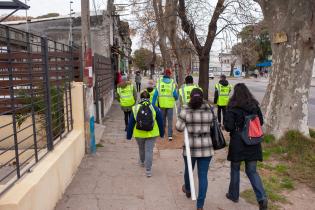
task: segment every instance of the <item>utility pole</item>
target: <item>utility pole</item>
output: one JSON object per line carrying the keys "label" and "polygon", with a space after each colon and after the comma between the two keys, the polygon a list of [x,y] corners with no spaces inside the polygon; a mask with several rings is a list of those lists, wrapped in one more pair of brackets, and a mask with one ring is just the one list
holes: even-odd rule
{"label": "utility pole", "polygon": [[[26,18],[26,32],[29,32],[28,17],[28,13],[26,8],[25,12]],[[27,5],[27,0],[25,0],[25,4]]]}
{"label": "utility pole", "polygon": [[73,46],[73,30],[72,26],[73,28],[73,23],[72,16],[74,13],[72,7],[72,5],[73,1],[68,2],[70,3],[70,12],[69,16],[70,15],[69,34],[69,45],[72,46]]}
{"label": "utility pole", "polygon": [[90,23],[90,19],[89,0],[81,0],[81,29],[82,51],[83,65],[84,69],[83,71],[84,93],[84,102],[85,130],[86,152],[89,153],[95,153],[96,151],[95,137],[94,126],[94,109],[93,88],[93,84],[92,51],[91,46]]}

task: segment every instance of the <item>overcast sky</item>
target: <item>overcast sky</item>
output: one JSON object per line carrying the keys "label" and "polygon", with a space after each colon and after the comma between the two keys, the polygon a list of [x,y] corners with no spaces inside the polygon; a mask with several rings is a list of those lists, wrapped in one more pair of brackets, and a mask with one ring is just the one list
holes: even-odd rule
{"label": "overcast sky", "polygon": [[[33,16],[34,17],[42,15],[53,12],[59,13],[63,15],[65,15],[69,14],[70,7],[69,9],[70,1],[68,0],[28,0],[27,3],[30,7],[28,11],[29,16]],[[80,11],[80,0],[72,0],[73,2],[72,6],[74,9],[74,11]],[[14,14],[16,15],[23,16],[25,15],[25,11],[21,10]],[[6,10],[1,10],[0,13],[3,14],[7,14],[11,12],[7,10]],[[25,3],[25,0],[20,0],[20,1]],[[100,0],[98,1],[101,2]]]}

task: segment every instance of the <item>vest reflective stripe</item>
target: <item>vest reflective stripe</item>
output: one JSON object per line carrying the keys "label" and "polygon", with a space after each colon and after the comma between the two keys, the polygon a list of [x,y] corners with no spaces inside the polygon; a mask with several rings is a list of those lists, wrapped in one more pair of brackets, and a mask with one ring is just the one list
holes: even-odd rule
{"label": "vest reflective stripe", "polygon": [[159,81],[158,86],[158,94],[159,106],[162,108],[173,108],[175,104],[175,99],[173,95],[173,93],[175,89],[175,84],[172,78],[170,83],[166,83],[162,80]]}
{"label": "vest reflective stripe", "polygon": [[135,104],[135,100],[133,94],[133,85],[128,85],[124,88],[118,87],[117,90],[118,93],[120,98],[120,104],[122,107],[126,107],[133,106]]}
{"label": "vest reflective stripe", "polygon": [[218,84],[217,83],[216,88],[218,91],[218,96],[217,105],[220,106],[227,106],[229,101],[229,95],[231,91],[232,87],[231,85],[226,86],[220,85],[222,84]]}
{"label": "vest reflective stripe", "polygon": [[[150,108],[152,112],[154,120],[154,126],[152,131],[146,131],[138,130],[135,125],[133,132],[133,136],[136,138],[149,138],[156,137],[160,135],[159,128],[156,119],[156,112],[152,105],[150,105]],[[135,120],[136,120],[137,114],[140,108],[141,104],[134,105],[132,109]]]}
{"label": "vest reflective stripe", "polygon": [[189,84],[191,85],[184,84],[181,88],[179,92],[182,99],[183,105],[187,105],[185,104],[189,103],[190,99],[190,95],[191,91],[195,88],[199,88],[198,86],[194,84]]}
{"label": "vest reflective stripe", "polygon": [[[155,89],[151,92],[149,92],[150,96],[150,100],[151,104],[152,104],[154,93],[155,95],[156,89]],[[156,101],[155,106],[158,106],[158,101]]]}

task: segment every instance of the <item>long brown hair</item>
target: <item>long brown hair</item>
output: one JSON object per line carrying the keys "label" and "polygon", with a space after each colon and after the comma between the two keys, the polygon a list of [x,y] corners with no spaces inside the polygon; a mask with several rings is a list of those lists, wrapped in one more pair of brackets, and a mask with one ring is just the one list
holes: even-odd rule
{"label": "long brown hair", "polygon": [[233,94],[231,98],[230,99],[228,106],[230,108],[244,108],[248,109],[253,108],[259,106],[259,103],[252,94],[248,88],[244,83],[239,83],[235,85]]}

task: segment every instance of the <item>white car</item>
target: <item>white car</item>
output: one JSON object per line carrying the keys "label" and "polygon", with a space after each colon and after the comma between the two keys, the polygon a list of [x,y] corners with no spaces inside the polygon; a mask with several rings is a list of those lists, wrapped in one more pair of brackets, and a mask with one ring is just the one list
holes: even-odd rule
{"label": "white car", "polygon": [[213,72],[209,72],[209,79],[214,79],[214,73]]}

